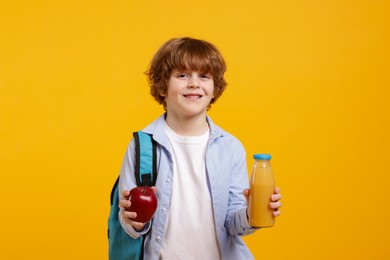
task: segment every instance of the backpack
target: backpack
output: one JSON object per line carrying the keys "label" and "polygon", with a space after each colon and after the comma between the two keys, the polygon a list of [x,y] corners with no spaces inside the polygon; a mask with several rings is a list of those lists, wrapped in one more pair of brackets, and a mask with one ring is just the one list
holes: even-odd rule
{"label": "backpack", "polygon": [[[111,207],[108,222],[109,257],[110,260],[128,260],[143,259],[143,238],[142,236],[136,239],[133,238],[126,233],[122,227],[119,220],[119,198],[118,191],[119,175],[115,183],[112,188],[110,199]],[[133,133],[135,144],[136,161],[135,164],[135,175],[137,186],[154,186],[156,181],[157,175],[156,152],[156,145],[151,136],[143,132],[139,131]]]}

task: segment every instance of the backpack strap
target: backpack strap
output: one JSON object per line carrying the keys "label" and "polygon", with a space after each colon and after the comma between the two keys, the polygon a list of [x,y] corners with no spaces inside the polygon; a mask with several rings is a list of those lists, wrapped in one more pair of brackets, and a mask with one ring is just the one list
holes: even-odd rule
{"label": "backpack strap", "polygon": [[136,154],[135,171],[135,175],[137,186],[154,186],[157,178],[156,148],[156,144],[151,135],[145,133],[141,131],[132,133],[135,140]]}

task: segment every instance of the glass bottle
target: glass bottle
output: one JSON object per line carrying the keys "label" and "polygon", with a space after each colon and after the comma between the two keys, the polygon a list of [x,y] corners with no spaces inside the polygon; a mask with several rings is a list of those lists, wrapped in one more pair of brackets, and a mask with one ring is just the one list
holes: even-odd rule
{"label": "glass bottle", "polygon": [[269,154],[255,154],[253,157],[254,161],[250,183],[249,211],[249,222],[251,226],[256,227],[269,227],[273,226],[275,222],[275,218],[273,214],[274,210],[270,207],[271,197],[274,193],[275,187],[275,182],[273,173],[272,168],[270,163],[271,155]]}

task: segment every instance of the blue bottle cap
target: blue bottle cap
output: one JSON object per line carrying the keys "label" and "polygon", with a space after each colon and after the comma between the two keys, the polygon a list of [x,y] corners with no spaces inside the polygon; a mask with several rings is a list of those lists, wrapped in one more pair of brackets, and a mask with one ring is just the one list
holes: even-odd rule
{"label": "blue bottle cap", "polygon": [[254,154],[253,158],[257,160],[269,160],[273,157],[269,154]]}

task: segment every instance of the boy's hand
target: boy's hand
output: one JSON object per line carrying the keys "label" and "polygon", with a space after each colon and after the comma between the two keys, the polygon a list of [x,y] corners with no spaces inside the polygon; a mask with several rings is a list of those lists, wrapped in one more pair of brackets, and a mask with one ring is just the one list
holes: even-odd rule
{"label": "boy's hand", "polygon": [[[136,230],[139,231],[143,229],[145,224],[146,223],[137,222],[132,219],[136,218],[137,214],[136,212],[131,212],[125,209],[130,207],[131,206],[131,202],[129,199],[130,190],[124,190],[122,193],[122,198],[119,202],[119,206],[122,210],[122,215],[123,221],[127,224],[131,226]],[[152,188],[156,194],[156,188],[152,187]]]}
{"label": "boy's hand", "polygon": [[[281,215],[280,209],[282,205],[282,204],[280,201],[282,197],[282,196],[280,193],[280,188],[278,187],[276,187],[272,196],[271,194],[271,200],[270,204],[269,204],[272,209],[274,209],[273,215],[276,217]],[[245,189],[244,191],[244,195],[246,199],[248,207],[249,205],[249,203],[250,189]]]}
{"label": "boy's hand", "polygon": [[282,196],[280,192],[280,188],[278,187],[276,187],[274,193],[271,197],[270,207],[273,209],[274,209],[274,211],[273,213],[275,217],[279,216],[281,214],[280,209],[282,205],[283,204],[279,201],[282,199]]}

